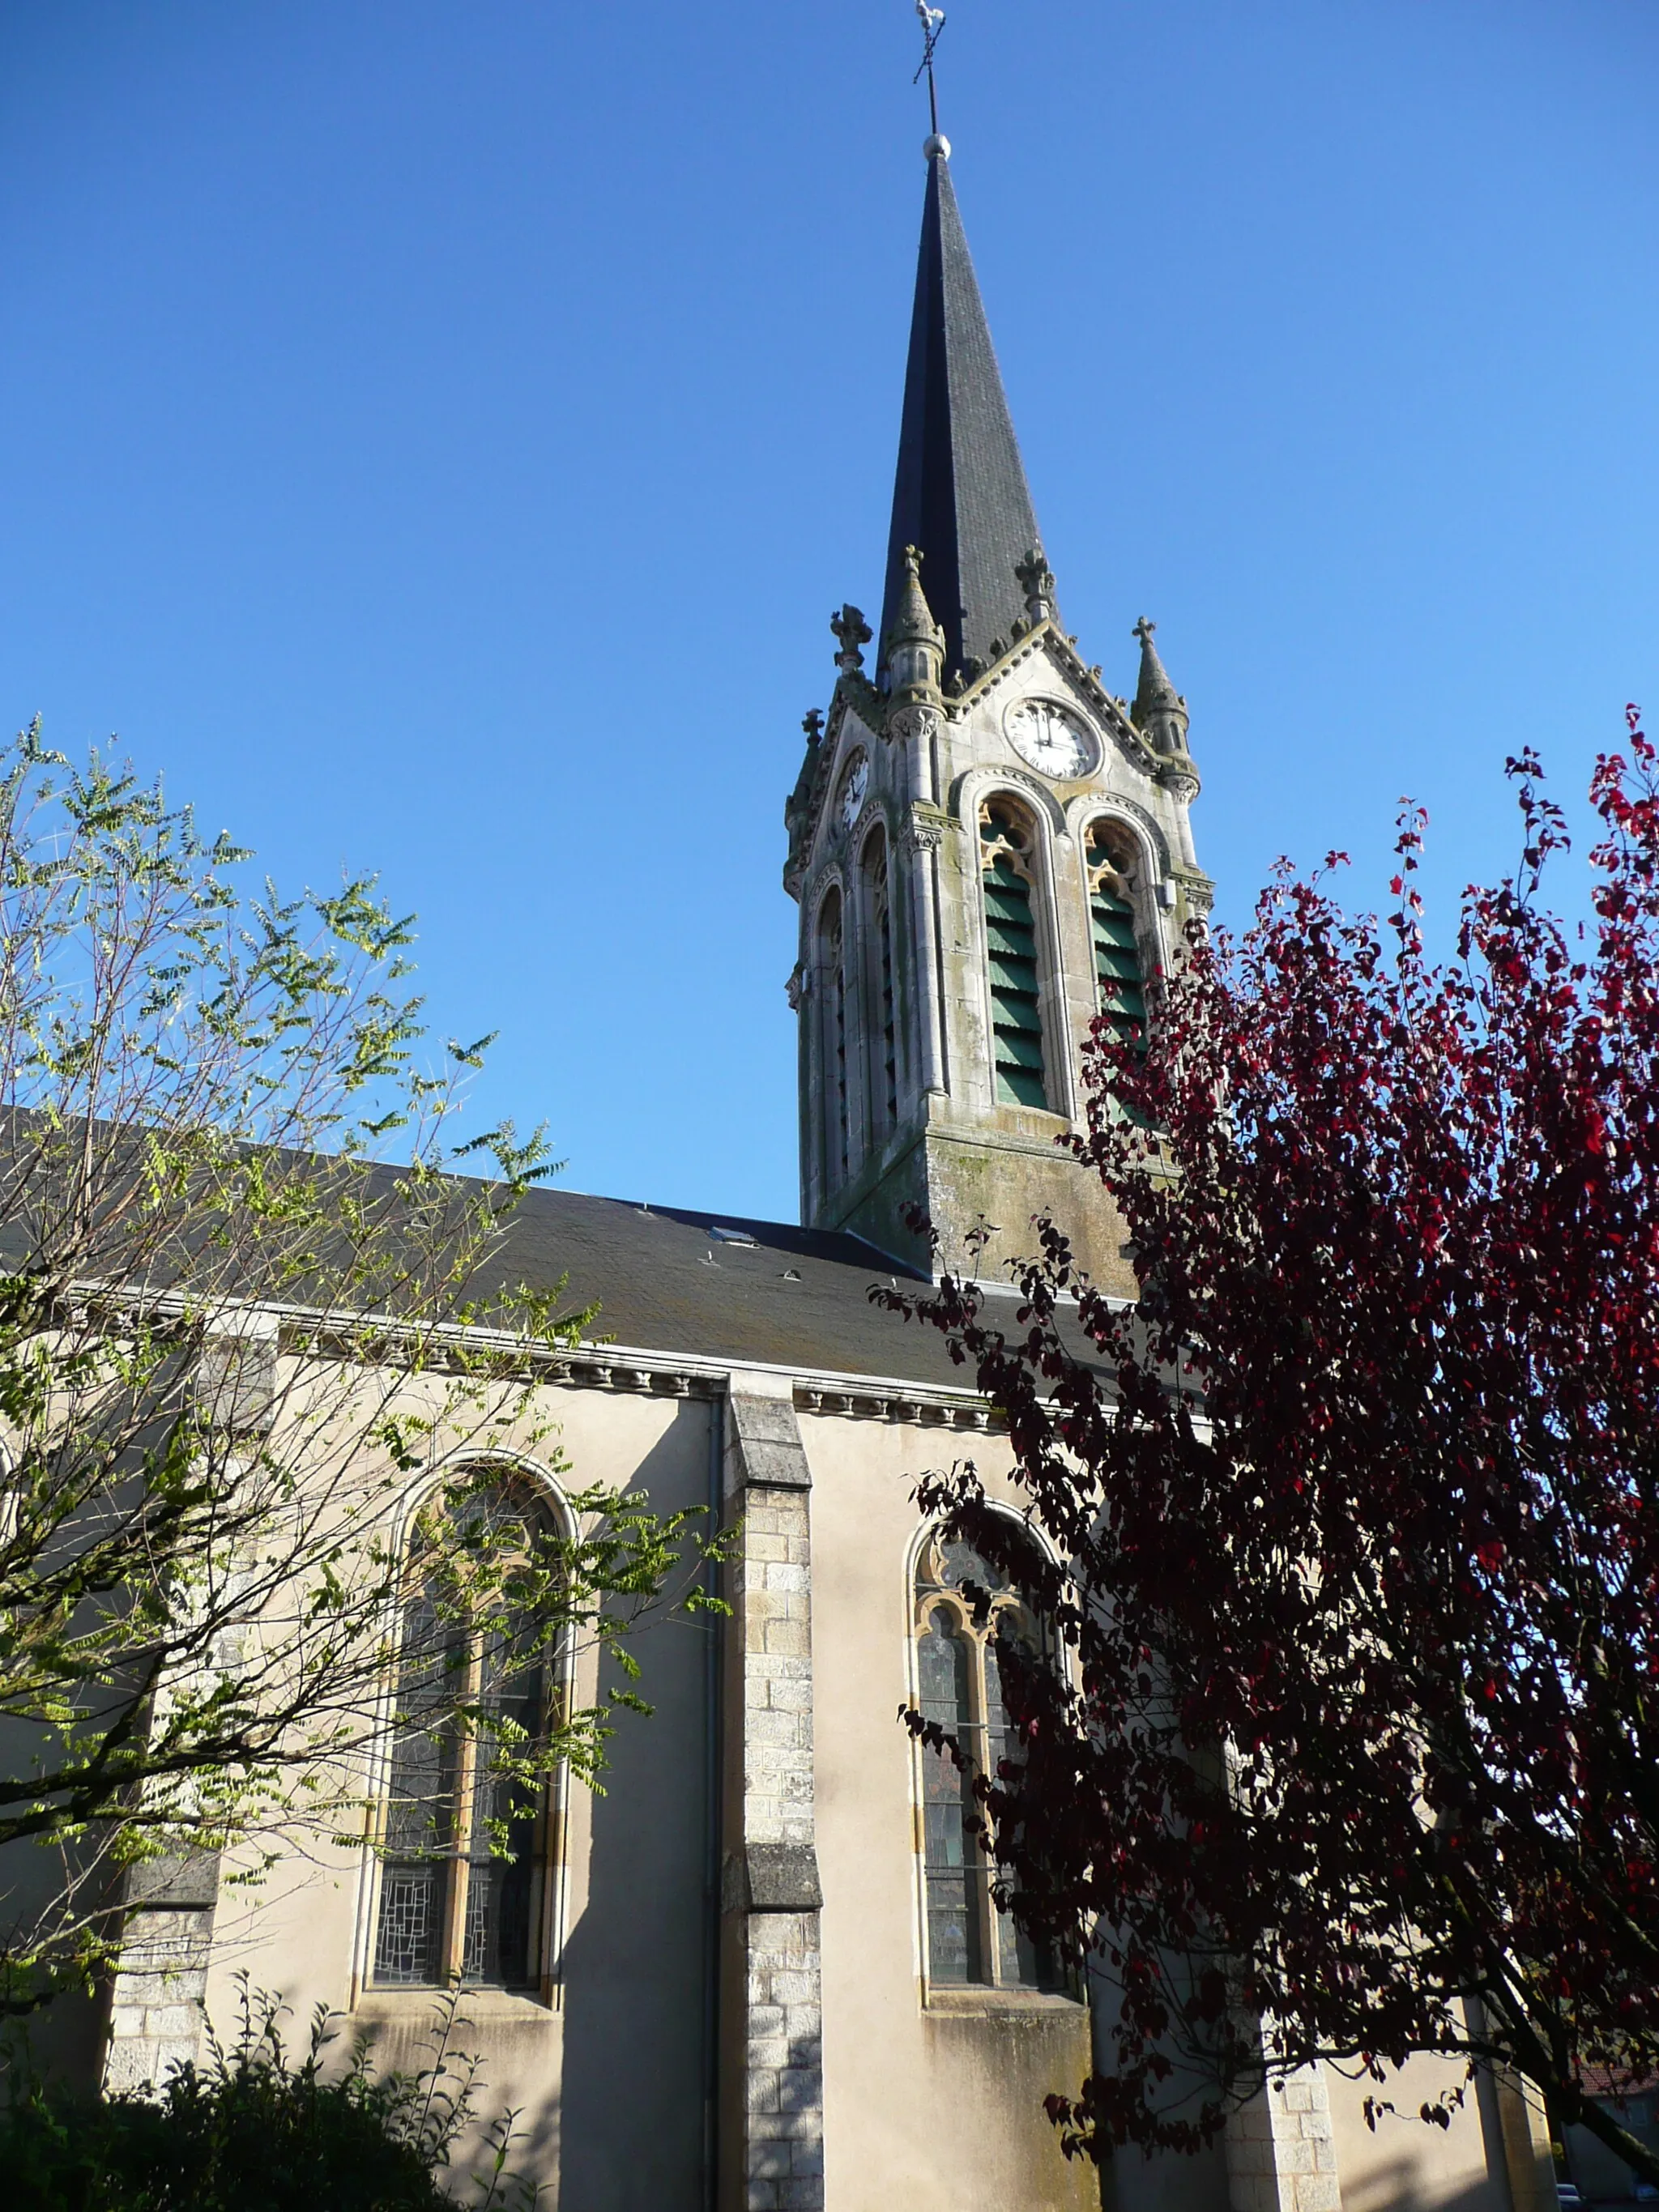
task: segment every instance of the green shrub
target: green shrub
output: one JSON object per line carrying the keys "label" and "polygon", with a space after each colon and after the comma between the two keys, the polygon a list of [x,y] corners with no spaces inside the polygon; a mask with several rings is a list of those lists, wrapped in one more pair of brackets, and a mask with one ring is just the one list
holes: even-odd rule
{"label": "green shrub", "polygon": [[[176,2069],[161,2088],[93,2101],[66,2101],[31,2082],[0,2113],[0,2194],[21,2212],[454,2212],[455,2200],[438,2185],[459,2138],[472,2120],[477,2061],[450,2054],[449,2040],[457,2021],[455,2000],[444,2000],[434,2020],[431,2063],[414,2074],[374,2073],[368,2043],[358,2041],[343,2069],[327,2063],[337,2031],[325,2007],[313,2016],[304,2056],[290,2057],[280,2034],[281,2004],[243,1989],[241,2031],[229,2051],[210,2036],[208,2063]],[[506,2172],[513,2115],[486,2132],[484,2168],[465,2183],[476,2211],[533,2203],[534,2193]]]}

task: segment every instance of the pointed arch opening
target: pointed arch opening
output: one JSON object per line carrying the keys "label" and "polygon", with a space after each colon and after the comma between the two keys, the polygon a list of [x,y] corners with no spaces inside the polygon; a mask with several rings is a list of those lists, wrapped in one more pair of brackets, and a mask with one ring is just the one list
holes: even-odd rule
{"label": "pointed arch opening", "polygon": [[[547,1741],[556,1723],[565,1653],[544,1621],[528,1613],[505,1629],[515,1572],[531,1570],[562,1532],[556,1504],[518,1469],[489,1468],[434,1510],[445,1516],[441,1543],[428,1515],[417,1518],[407,1546],[389,1763],[380,1808],[377,1887],[369,1978],[375,1987],[491,1986],[545,1996],[551,1970],[554,1872],[561,1790],[558,1781],[526,1779],[522,1753]],[[494,1595],[488,1625],[471,1609],[455,1559],[484,1562]]]}
{"label": "pointed arch opening", "polygon": [[1146,1026],[1146,975],[1141,950],[1139,887],[1143,872],[1139,848],[1133,834],[1120,823],[1103,817],[1088,826],[1085,853],[1097,1001],[1101,1013],[1126,1040],[1144,1039]]}
{"label": "pointed arch opening", "polygon": [[1000,1654],[1011,1642],[1028,1654],[1048,1656],[1053,1639],[1015,1581],[965,1542],[931,1533],[921,1547],[915,1573],[914,1620],[916,1701],[922,1716],[952,1735],[968,1760],[965,1772],[945,1753],[918,1747],[926,1972],[929,1986],[1018,1990],[1069,1994],[1065,1976],[995,1903],[993,1862],[974,1832],[975,1774],[993,1775],[1014,1757],[1016,1747],[1002,1685]]}
{"label": "pointed arch opening", "polygon": [[822,1073],[821,1102],[823,1188],[831,1191],[846,1181],[850,1164],[845,951],[842,901],[839,887],[832,886],[824,896],[818,913],[817,951],[822,1017],[820,1047]]}
{"label": "pointed arch opening", "polygon": [[897,1034],[892,920],[887,839],[884,830],[877,828],[865,844],[861,859],[868,954],[867,999],[870,1010],[869,1098],[873,1136],[878,1146],[896,1128],[898,1118]]}
{"label": "pointed arch opening", "polygon": [[1046,1109],[1051,1104],[1041,996],[1037,938],[1035,824],[1028,811],[1006,794],[997,793],[981,803],[979,829],[991,1010],[994,1094],[998,1103]]}

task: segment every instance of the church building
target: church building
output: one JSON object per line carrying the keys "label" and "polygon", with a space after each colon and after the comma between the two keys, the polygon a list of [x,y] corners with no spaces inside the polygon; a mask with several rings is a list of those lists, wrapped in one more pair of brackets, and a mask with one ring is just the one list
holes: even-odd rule
{"label": "church building", "polygon": [[[396,1763],[387,1760],[380,1836],[289,1854],[258,1885],[211,1860],[137,1913],[106,2018],[105,2081],[154,2081],[235,2017],[238,1975],[283,1996],[300,2022],[320,2002],[373,2037],[382,2064],[416,2065],[437,1991],[456,1978],[490,2102],[520,2115],[513,2161],[558,2212],[1072,2212],[1104,2203],[1125,2212],[1553,2212],[1549,2161],[1520,2098],[1484,2082],[1443,2132],[1404,2118],[1367,2130],[1362,2085],[1315,2070],[1263,2094],[1205,2155],[1094,2167],[1062,2158],[1042,2101],[1091,2071],[1088,1992],[1054,1975],[996,1910],[954,1771],[920,1753],[896,1716],[915,1701],[994,1757],[1002,1721],[993,1638],[959,1595],[965,1561],[917,1519],[915,1478],[966,1455],[1015,1507],[1006,1443],[942,1339],[872,1304],[872,1285],[927,1279],[934,1262],[912,1218],[932,1218],[945,1266],[969,1265],[999,1296],[1037,1212],[1053,1207],[1097,1281],[1131,1297],[1134,1280],[1099,1188],[1055,1142],[1080,1123],[1079,1051],[1097,1016],[1135,1017],[1141,988],[1212,899],[1188,821],[1199,788],[1187,714],[1143,619],[1133,696],[1118,696],[1062,620],[959,213],[946,141],[927,140],[925,199],[880,616],[836,615],[834,680],[786,805],[785,885],[799,906],[799,956],[787,985],[799,1027],[800,1226],[546,1190],[526,1199],[510,1231],[510,1269],[600,1306],[597,1331],[538,1392],[580,1482],[646,1490],[658,1510],[705,1504],[739,1527],[722,1617],[663,1617],[635,1641],[653,1717],[621,1717],[604,1790],[554,1789],[500,1904],[485,1861],[398,1861]],[[529,1436],[510,1473],[565,1510]],[[1410,2113],[1448,2075],[1422,2060],[1394,2097]]]}

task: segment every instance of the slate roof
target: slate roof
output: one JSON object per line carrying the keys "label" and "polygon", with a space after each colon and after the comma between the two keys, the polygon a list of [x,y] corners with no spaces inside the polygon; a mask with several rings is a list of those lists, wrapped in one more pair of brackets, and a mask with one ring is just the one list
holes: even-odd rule
{"label": "slate roof", "polygon": [[1042,542],[945,155],[937,153],[929,161],[878,652],[884,653],[903,584],[903,549],[913,543],[922,551],[921,582],[932,612],[945,633],[947,675],[972,659],[988,664],[993,638],[1012,642],[1012,623],[1024,613],[1024,595],[1013,571]]}
{"label": "slate roof", "polygon": [[545,1287],[568,1273],[570,1304],[599,1303],[593,1334],[628,1347],[678,1355],[959,1388],[971,1387],[971,1374],[951,1363],[942,1335],[872,1304],[869,1288],[890,1282],[925,1284],[927,1279],[852,1235],[549,1189],[527,1192],[511,1218],[503,1250],[489,1273]]}

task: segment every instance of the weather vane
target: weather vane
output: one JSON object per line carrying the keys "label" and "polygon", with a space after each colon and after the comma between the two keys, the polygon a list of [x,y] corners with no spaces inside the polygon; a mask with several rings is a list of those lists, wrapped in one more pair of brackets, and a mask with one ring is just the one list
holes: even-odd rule
{"label": "weather vane", "polygon": [[925,72],[927,81],[932,133],[936,137],[939,135],[933,63],[936,46],[945,23],[945,9],[927,4],[927,0],[915,0],[916,12],[924,30],[924,49],[922,59],[913,78],[913,83],[920,81]]}

